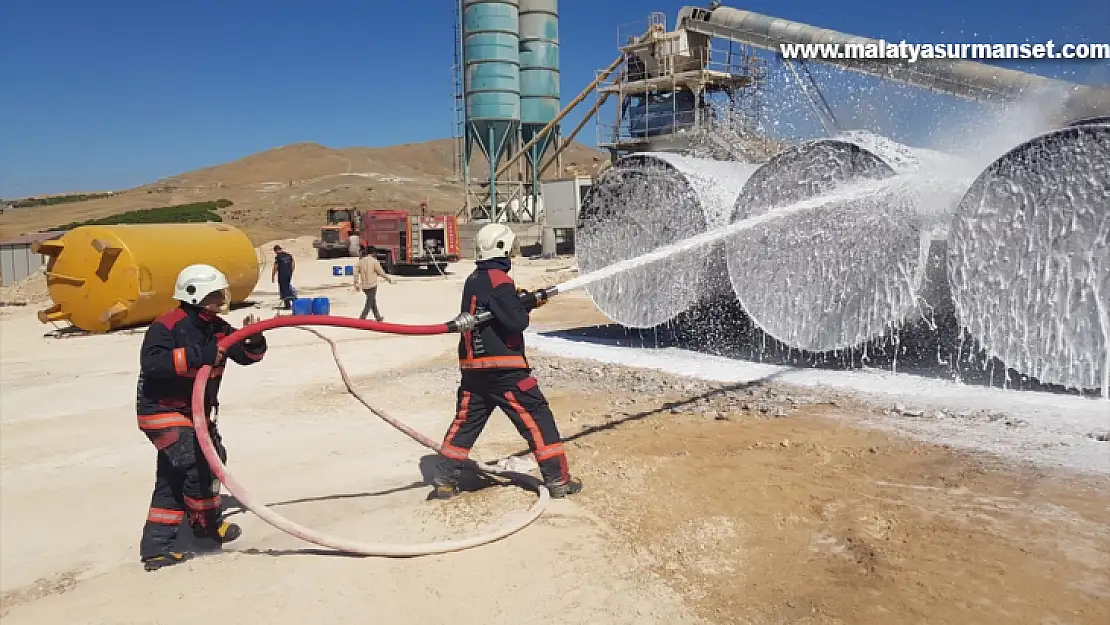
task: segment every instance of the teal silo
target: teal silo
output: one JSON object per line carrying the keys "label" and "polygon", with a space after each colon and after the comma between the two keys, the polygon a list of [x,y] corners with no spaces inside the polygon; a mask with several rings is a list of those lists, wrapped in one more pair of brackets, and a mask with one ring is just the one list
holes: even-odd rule
{"label": "teal silo", "polygon": [[[521,121],[520,132],[523,143],[527,144],[550,122],[557,116],[560,110],[558,14],[558,0],[520,0],[519,7],[520,91]],[[539,194],[539,170],[543,157],[553,143],[558,131],[557,125],[535,144],[526,155],[531,166],[533,193]]]}
{"label": "teal silo", "polygon": [[475,145],[488,160],[490,180],[490,204],[492,211],[496,213],[496,169],[519,135],[521,101],[520,97],[519,26],[519,0],[462,0],[462,34],[466,137],[465,142],[464,164],[468,167]]}

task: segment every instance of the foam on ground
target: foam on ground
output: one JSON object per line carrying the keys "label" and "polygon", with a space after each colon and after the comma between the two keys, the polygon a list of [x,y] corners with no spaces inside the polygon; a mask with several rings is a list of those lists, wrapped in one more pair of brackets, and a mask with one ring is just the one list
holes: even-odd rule
{"label": "foam on ground", "polygon": [[743,361],[672,348],[644,348],[622,347],[613,342],[569,340],[553,334],[528,333],[527,342],[533,348],[556,356],[585,359],[725,383],[743,383],[772,378],[777,382],[800,386],[850,391],[894,406],[896,402],[920,411],[943,410],[958,418],[959,413],[983,410],[1004,413],[1016,420],[979,421],[959,418],[936,419],[911,417],[898,413],[865,424],[895,430],[911,437],[996,454],[1011,460],[1076,471],[1110,474],[1110,442],[1097,441],[1090,434],[1110,430],[1110,402],[1056,394],[1019,392],[973,386],[881,370],[843,371],[801,369]]}

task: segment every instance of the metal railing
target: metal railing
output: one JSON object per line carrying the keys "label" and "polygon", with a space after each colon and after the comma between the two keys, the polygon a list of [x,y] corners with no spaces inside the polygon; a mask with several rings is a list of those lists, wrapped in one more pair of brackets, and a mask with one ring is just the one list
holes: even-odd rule
{"label": "metal railing", "polygon": [[[677,38],[672,40],[677,46],[653,58],[659,66],[651,69],[654,76],[637,80],[637,76],[628,74],[628,55],[622,68],[627,80],[610,79],[600,82],[597,97],[604,91],[612,91],[613,113],[598,113],[595,124],[597,146],[614,147],[623,144],[644,144],[671,136],[704,129],[711,124],[728,123],[719,113],[720,105],[712,101],[714,94],[725,93],[733,97],[747,97],[746,91],[757,92],[767,75],[766,63],[751,47],[730,42],[724,46],[699,46],[691,48],[687,41]],[[734,119],[734,113],[728,113],[726,119]],[[643,80],[650,80],[652,84],[646,86]],[[659,96],[671,94],[669,98]]]}

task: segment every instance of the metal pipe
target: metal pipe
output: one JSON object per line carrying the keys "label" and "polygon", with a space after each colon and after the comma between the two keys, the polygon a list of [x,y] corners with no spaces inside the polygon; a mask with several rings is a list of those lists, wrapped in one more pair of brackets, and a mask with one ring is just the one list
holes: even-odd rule
{"label": "metal pipe", "polygon": [[[926,88],[961,97],[981,100],[1006,101],[1040,91],[1057,94],[1064,105],[1062,113],[1068,120],[1110,114],[1110,90],[1075,84],[967,60],[918,59],[914,63],[906,59],[814,58],[811,60],[901,83]],[[752,12],[725,7],[709,9],[688,6],[680,9],[677,27],[704,34],[779,52],[782,44],[864,44],[879,45],[880,41]]]}
{"label": "metal pipe", "polygon": [[[922,316],[922,303],[935,214],[950,214],[966,186],[957,182],[955,190],[939,196],[915,183],[897,184],[897,172],[910,173],[915,168],[905,159],[895,168],[869,147],[882,146],[882,142],[848,134],[804,143],[774,157],[751,176],[736,200],[731,222],[738,223],[767,213],[774,209],[828,194],[829,200],[818,207],[753,227],[728,238],[725,244],[728,274],[736,297],[754,324],[773,338],[793,348],[814,354],[852,348],[883,336]],[[837,187],[869,180],[888,180],[892,183],[869,193],[837,195]],[[901,152],[884,145],[884,152]]]}
{"label": "metal pipe", "polygon": [[[605,102],[611,93],[606,92],[602,95],[565,139],[565,140],[549,158],[545,164],[541,167],[537,174],[537,178],[542,177],[545,172],[561,158],[562,153],[571,145],[577,135]],[[617,82],[621,82],[619,77]]]}
{"label": "metal pipe", "polygon": [[595,88],[600,82],[606,78],[623,63],[624,57],[619,57],[604,70],[573,100],[553,119],[545,126],[537,132],[533,138],[527,143],[508,161],[497,171],[497,177],[501,176],[505,171],[549,132]]}
{"label": "metal pipe", "polygon": [[961,202],[949,231],[947,271],[957,318],[988,354],[1020,373],[1045,384],[1055,384],[1076,389],[1098,389],[1110,399],[1110,124],[1089,123],[1060,129],[1029,140],[1003,155],[981,174]]}

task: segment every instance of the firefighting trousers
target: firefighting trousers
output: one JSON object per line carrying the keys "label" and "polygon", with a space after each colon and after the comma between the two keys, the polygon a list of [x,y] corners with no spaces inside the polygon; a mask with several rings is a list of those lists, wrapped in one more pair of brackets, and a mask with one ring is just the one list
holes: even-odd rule
{"label": "firefighting trousers", "polygon": [[[215,531],[219,524],[221,501],[213,474],[200,448],[195,432],[192,427],[179,426],[145,432],[157,450],[157,464],[154,489],[140,545],[140,557],[146,558],[170,552],[176,538],[179,527],[186,518],[198,536],[203,536]],[[227,454],[214,425],[209,428],[213,442],[222,461],[226,462]]]}
{"label": "firefighting trousers", "polygon": [[[521,435],[527,442],[539,466],[545,482],[549,484],[564,483],[570,476],[562,440],[547,400],[528,369],[515,370],[463,372],[457,395],[456,417],[449,428],[442,445],[442,454],[450,460],[466,460],[494,409],[499,408],[508,416]],[[448,472],[449,477],[456,478],[458,470],[456,461]]]}

